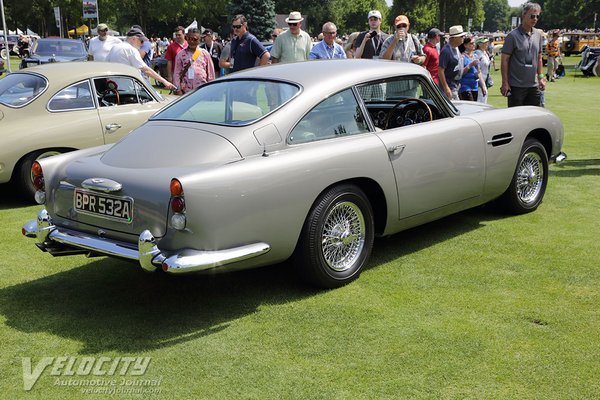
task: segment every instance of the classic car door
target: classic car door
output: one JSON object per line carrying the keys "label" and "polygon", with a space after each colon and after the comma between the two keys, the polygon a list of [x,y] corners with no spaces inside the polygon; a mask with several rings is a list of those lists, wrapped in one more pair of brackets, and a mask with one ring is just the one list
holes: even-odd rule
{"label": "classic car door", "polygon": [[482,132],[478,124],[471,119],[460,117],[454,117],[416,124],[378,132],[378,135],[386,147],[394,170],[399,198],[399,218],[406,218],[479,196],[483,189],[485,173],[484,144]]}
{"label": "classic car door", "polygon": [[145,122],[152,115],[158,110],[157,102],[145,89],[141,83],[130,77],[125,77],[114,76],[94,79],[94,84],[98,98],[98,102],[99,106],[98,111],[104,134],[104,143],[114,143]]}
{"label": "classic car door", "polygon": [[[46,107],[51,117],[44,120],[43,125],[47,132],[53,132],[53,135],[45,135],[35,144],[39,147],[63,146],[77,148],[91,147],[105,144],[96,107],[89,80],[85,80],[71,85],[57,92],[49,101]],[[33,119],[27,123],[41,124],[38,119]]]}

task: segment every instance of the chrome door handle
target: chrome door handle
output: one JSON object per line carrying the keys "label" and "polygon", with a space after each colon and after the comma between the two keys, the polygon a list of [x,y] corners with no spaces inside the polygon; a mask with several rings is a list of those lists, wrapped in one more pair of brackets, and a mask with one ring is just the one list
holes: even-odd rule
{"label": "chrome door handle", "polygon": [[106,125],[105,128],[108,133],[111,133],[117,130],[122,127],[120,124],[115,123],[111,123]]}
{"label": "chrome door handle", "polygon": [[405,147],[405,145],[392,145],[394,146],[389,146],[387,150],[388,150],[389,153],[394,154],[398,152],[399,151],[401,152]]}

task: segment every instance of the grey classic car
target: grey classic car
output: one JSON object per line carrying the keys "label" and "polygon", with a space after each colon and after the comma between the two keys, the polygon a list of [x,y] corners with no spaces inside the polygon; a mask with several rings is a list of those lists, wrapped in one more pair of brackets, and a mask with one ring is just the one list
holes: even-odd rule
{"label": "grey classic car", "polygon": [[81,40],[58,38],[43,38],[35,41],[30,51],[28,56],[23,58],[20,64],[21,69],[48,63],[74,61],[87,61],[87,52],[84,44]]}
{"label": "grey classic car", "polygon": [[449,102],[432,82],[425,69],[415,65],[379,60],[328,60],[260,67],[215,80],[170,104],[118,143],[39,160],[32,166],[37,201],[45,206],[34,220],[23,226],[23,234],[36,240],[37,247],[54,255],[72,254],[105,255],[137,261],[144,270],[172,273],[231,270],[277,263],[292,258],[302,274],[311,282],[321,287],[336,287],[354,280],[367,265],[375,236],[385,236],[497,199],[509,211],[517,214],[533,211],[540,205],[546,189],[549,162],[562,162],[563,126],[551,111],[536,107],[501,109],[473,102]]}

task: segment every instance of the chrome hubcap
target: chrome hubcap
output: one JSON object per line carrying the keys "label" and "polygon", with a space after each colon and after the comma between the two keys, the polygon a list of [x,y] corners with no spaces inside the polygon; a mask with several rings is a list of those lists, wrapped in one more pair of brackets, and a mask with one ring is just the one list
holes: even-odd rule
{"label": "chrome hubcap", "polygon": [[544,177],[543,165],[541,157],[535,152],[525,154],[520,164],[517,173],[517,184],[516,186],[518,198],[524,203],[532,203],[536,201],[541,191]]}
{"label": "chrome hubcap", "polygon": [[324,258],[328,266],[332,269],[339,272],[344,271],[352,267],[361,254],[365,243],[365,222],[363,214],[356,204],[349,202],[342,202],[334,206],[328,213],[326,217],[322,233],[322,250]]}

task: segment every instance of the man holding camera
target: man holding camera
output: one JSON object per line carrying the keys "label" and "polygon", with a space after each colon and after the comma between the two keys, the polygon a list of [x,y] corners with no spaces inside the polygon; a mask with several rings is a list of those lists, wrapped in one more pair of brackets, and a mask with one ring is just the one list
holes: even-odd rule
{"label": "man holding camera", "polygon": [[380,53],[381,47],[383,43],[389,36],[380,30],[382,19],[381,13],[377,10],[373,10],[368,13],[369,30],[361,33],[358,35],[352,47],[354,51],[354,58],[362,58],[367,59],[378,58]]}

